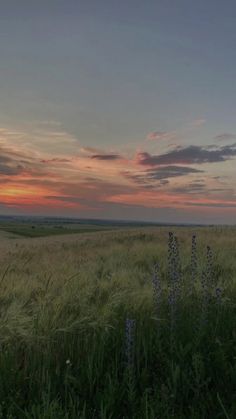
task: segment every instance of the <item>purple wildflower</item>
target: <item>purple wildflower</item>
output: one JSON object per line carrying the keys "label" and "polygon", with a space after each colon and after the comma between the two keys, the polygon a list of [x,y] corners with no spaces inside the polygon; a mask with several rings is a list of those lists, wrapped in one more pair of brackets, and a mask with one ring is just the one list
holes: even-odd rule
{"label": "purple wildflower", "polygon": [[192,241],[191,256],[191,293],[193,293],[194,288],[197,276],[197,256],[196,252],[197,248],[196,237],[195,233],[192,237]]}
{"label": "purple wildflower", "polygon": [[168,299],[170,307],[171,332],[172,336],[175,328],[176,321],[177,315],[177,303],[180,296],[180,292],[181,270],[181,266],[179,250],[179,245],[177,237],[175,237],[173,233],[169,232],[168,251],[168,261],[169,291],[169,295]]}
{"label": "purple wildflower", "polygon": [[128,319],[127,317],[125,325],[125,348],[126,360],[128,368],[132,369],[134,364],[134,341],[135,329],[136,323],[134,319]]}
{"label": "purple wildflower", "polygon": [[218,304],[220,304],[222,300],[222,288],[218,287],[217,287],[215,291],[216,295],[216,300]]}
{"label": "purple wildflower", "polygon": [[157,262],[154,266],[154,271],[152,281],[153,286],[153,290],[154,304],[156,308],[157,311],[160,303],[161,291],[160,274],[160,270],[159,265]]}
{"label": "purple wildflower", "polygon": [[210,246],[207,246],[207,262],[206,269],[207,285],[210,291],[211,288],[212,290],[213,284],[213,254],[211,249]]}

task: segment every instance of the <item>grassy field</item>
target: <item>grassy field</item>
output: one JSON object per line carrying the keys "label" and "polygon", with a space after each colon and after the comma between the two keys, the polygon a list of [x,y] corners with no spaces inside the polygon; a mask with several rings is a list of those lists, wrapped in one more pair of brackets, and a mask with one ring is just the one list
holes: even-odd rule
{"label": "grassy field", "polygon": [[236,418],[236,228],[225,227],[199,228],[171,228],[174,235],[169,235],[170,228],[150,227],[139,229],[129,229],[37,238],[9,238],[5,235],[0,236],[0,408],[0,418],[95,419],[199,419]]}
{"label": "grassy field", "polygon": [[15,221],[0,221],[0,231],[8,233],[15,235],[32,238],[37,237],[44,237],[58,235],[93,232],[109,230],[113,227],[102,225],[96,225],[73,223],[74,224],[51,222],[46,224],[43,222],[35,221],[29,222],[23,222]]}

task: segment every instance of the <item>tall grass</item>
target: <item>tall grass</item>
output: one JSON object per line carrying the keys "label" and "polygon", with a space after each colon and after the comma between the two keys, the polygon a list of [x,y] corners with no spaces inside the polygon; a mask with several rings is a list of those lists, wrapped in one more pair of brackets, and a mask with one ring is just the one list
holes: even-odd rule
{"label": "tall grass", "polygon": [[0,282],[0,418],[32,418],[141,419],[174,418],[179,419],[236,418],[236,332],[236,229],[200,229],[195,232],[190,229],[174,229],[173,234],[168,237],[168,230],[159,228],[128,232],[98,233],[85,240],[45,240],[40,243],[32,240],[15,243],[2,252]]}

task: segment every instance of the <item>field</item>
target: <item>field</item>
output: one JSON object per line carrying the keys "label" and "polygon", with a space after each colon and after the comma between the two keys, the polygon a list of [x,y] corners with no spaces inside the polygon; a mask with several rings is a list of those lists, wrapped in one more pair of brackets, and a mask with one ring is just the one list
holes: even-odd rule
{"label": "field", "polygon": [[50,220],[46,223],[42,220],[34,219],[30,222],[19,219],[6,221],[0,219],[0,232],[11,233],[7,235],[10,238],[14,235],[33,238],[36,237],[44,237],[56,235],[60,235],[69,234],[102,231],[116,228],[116,226],[110,226],[102,223],[98,224],[80,223],[73,222],[72,224],[67,221]]}
{"label": "field", "polygon": [[173,419],[236,418],[236,227],[156,227],[118,228],[106,227],[100,231],[74,231],[70,234],[30,238],[31,234],[22,234],[21,229],[31,229],[24,225],[15,230],[0,228],[0,346],[0,418],[69,419]]}

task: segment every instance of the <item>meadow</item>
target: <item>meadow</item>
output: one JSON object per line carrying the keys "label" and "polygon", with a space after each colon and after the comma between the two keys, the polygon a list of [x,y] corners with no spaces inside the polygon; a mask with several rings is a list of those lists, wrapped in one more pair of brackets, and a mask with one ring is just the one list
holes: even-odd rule
{"label": "meadow", "polygon": [[9,238],[14,237],[11,235],[34,238],[35,237],[46,237],[50,236],[59,235],[76,234],[89,232],[104,231],[116,228],[116,226],[99,223],[95,224],[85,223],[80,223],[56,220],[47,220],[47,223],[43,220],[35,219],[30,220],[32,221],[24,221],[20,217],[15,220],[10,220],[0,219],[0,232],[10,233]]}
{"label": "meadow", "polygon": [[142,227],[35,238],[21,238],[15,234],[0,235],[0,418],[7,419],[19,418],[48,419],[173,419],[236,418],[236,227]]}

